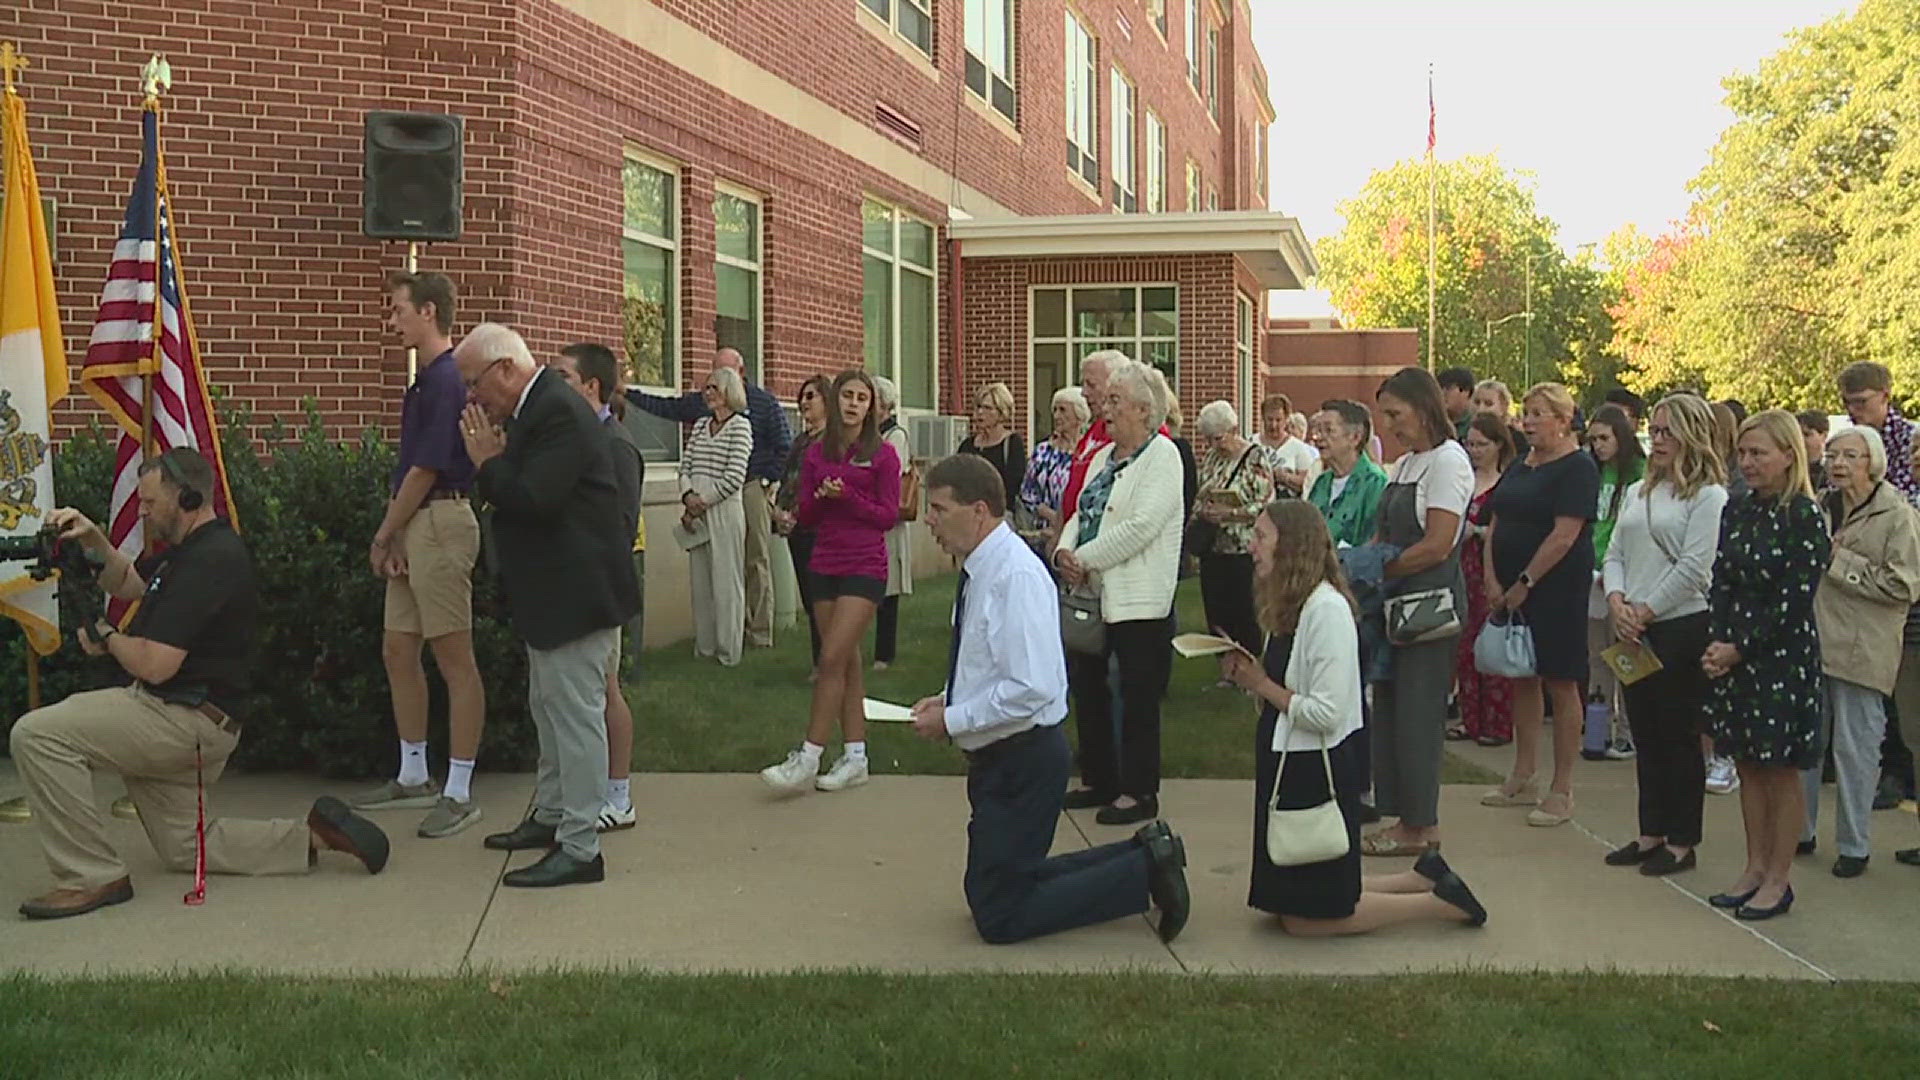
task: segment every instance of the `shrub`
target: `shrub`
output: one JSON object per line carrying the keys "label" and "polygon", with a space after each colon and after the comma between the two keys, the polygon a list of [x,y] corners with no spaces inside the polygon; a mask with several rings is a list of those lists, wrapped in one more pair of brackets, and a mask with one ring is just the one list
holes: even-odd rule
{"label": "shrub", "polygon": [[[304,426],[293,434],[278,420],[266,427],[262,445],[249,436],[251,417],[241,408],[222,409],[223,451],[240,528],[254,561],[260,595],[253,687],[238,715],[246,729],[232,764],[245,769],[313,771],[329,777],[364,777],[392,770],[397,756],[381,648],[384,583],[367,569],[367,544],[380,522],[396,452],[372,430],[353,443],[328,439],[315,404],[308,401]],[[487,695],[487,725],[478,761],[488,769],[525,770],[537,760],[537,742],[526,709],[525,649],[506,623],[490,616],[498,604],[490,575],[476,574],[474,644]],[[114,434],[96,426],[55,448],[54,467],[60,500],[103,522],[111,483]],[[84,657],[69,637],[59,653],[42,660],[42,701],[54,702],[69,692],[118,682],[118,665]],[[0,701],[25,703],[25,641],[16,624],[0,619]],[[431,677],[430,742],[442,757],[447,747],[444,688]]]}

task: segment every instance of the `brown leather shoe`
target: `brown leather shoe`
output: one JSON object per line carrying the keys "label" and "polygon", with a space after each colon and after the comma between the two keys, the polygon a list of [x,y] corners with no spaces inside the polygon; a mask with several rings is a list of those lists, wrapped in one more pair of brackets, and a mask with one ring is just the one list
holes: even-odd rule
{"label": "brown leather shoe", "polygon": [[314,837],[328,849],[350,854],[363,863],[369,873],[379,874],[387,862],[391,850],[385,833],[366,818],[353,812],[345,803],[333,796],[323,796],[315,801],[308,817],[307,824]]}
{"label": "brown leather shoe", "polygon": [[25,902],[19,908],[20,913],[30,919],[54,919],[81,915],[105,906],[126,902],[132,898],[133,892],[129,877],[124,877],[95,889],[57,889],[42,896]]}

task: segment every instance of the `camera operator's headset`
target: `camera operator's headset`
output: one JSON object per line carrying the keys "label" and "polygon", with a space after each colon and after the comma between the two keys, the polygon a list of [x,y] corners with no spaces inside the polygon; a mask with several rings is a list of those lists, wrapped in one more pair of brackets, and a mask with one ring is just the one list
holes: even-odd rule
{"label": "camera operator's headset", "polygon": [[163,477],[176,487],[178,506],[182,511],[191,512],[198,510],[205,504],[205,494],[187,482],[175,465],[171,457],[164,453],[157,458],[158,467]]}

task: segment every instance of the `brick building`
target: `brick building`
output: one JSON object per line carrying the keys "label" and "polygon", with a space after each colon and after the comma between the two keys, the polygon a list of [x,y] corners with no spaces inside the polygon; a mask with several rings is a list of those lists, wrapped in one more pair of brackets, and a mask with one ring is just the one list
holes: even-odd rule
{"label": "brick building", "polygon": [[[1336,318],[1272,320],[1266,329],[1267,393],[1287,393],[1298,411],[1311,413],[1320,402],[1337,398],[1355,400],[1371,408],[1380,382],[1405,366],[1422,366],[1418,331],[1410,328],[1382,329],[1343,329]],[[1403,450],[1393,439],[1382,436],[1389,461]]]}
{"label": "brick building", "polygon": [[[194,318],[213,380],[260,413],[286,413],[311,394],[341,435],[395,422],[406,360],[380,327],[380,275],[403,264],[403,246],[360,234],[362,118],[374,108],[457,113],[465,118],[464,235],[423,249],[421,266],[449,272],[461,286],[460,329],[486,317],[516,325],[541,356],[574,339],[623,340],[637,382],[661,390],[694,386],[717,342],[740,348],[757,379],[785,398],[805,374],[861,363],[898,381],[911,427],[949,436],[920,418],[961,413],[984,382],[1004,378],[1044,436],[1050,389],[1076,379],[1079,355],[1114,343],[1167,369],[1190,404],[1225,396],[1246,409],[1262,380],[1266,289],[1299,287],[1314,265],[1297,222],[1266,209],[1269,103],[1265,70],[1251,43],[1249,0],[318,0],[302,5],[231,0],[11,0],[0,27],[34,62],[25,80],[41,186],[57,202],[56,263],[71,355],[81,356],[138,152],[136,73],[151,51],[165,52],[175,76],[162,127]],[[656,458],[677,455],[678,429],[654,424],[643,431]],[[63,423],[92,407],[76,394]]]}

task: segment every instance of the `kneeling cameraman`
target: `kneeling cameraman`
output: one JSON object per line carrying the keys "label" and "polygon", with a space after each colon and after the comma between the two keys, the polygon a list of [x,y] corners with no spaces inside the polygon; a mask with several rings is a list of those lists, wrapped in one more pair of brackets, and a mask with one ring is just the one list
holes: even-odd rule
{"label": "kneeling cameraman", "polygon": [[[47,522],[103,563],[99,583],[110,596],[142,602],[124,634],[103,619],[78,629],[77,638],[88,655],[111,655],[131,680],[125,687],[80,693],[22,716],[11,730],[11,752],[25,787],[56,888],[20,906],[23,916],[43,919],[73,916],[132,899],[126,868],[106,838],[91,782],[94,769],[121,773],[150,840],[168,869],[194,871],[200,774],[208,785],[218,777],[239,739],[240,722],[227,711],[246,688],[257,599],[250,557],[238,535],[210,506],[215,473],[205,458],[191,449],[172,449],[150,460],[139,470],[138,503],[147,538],[167,548],[135,563],[113,548],[100,528],[72,508],[50,512]],[[209,819],[205,828],[205,866],[214,873],[267,874],[303,872],[313,864],[320,848],[347,852],[377,873],[388,859],[388,838],[376,827],[328,796],[316,801],[305,821]]]}

